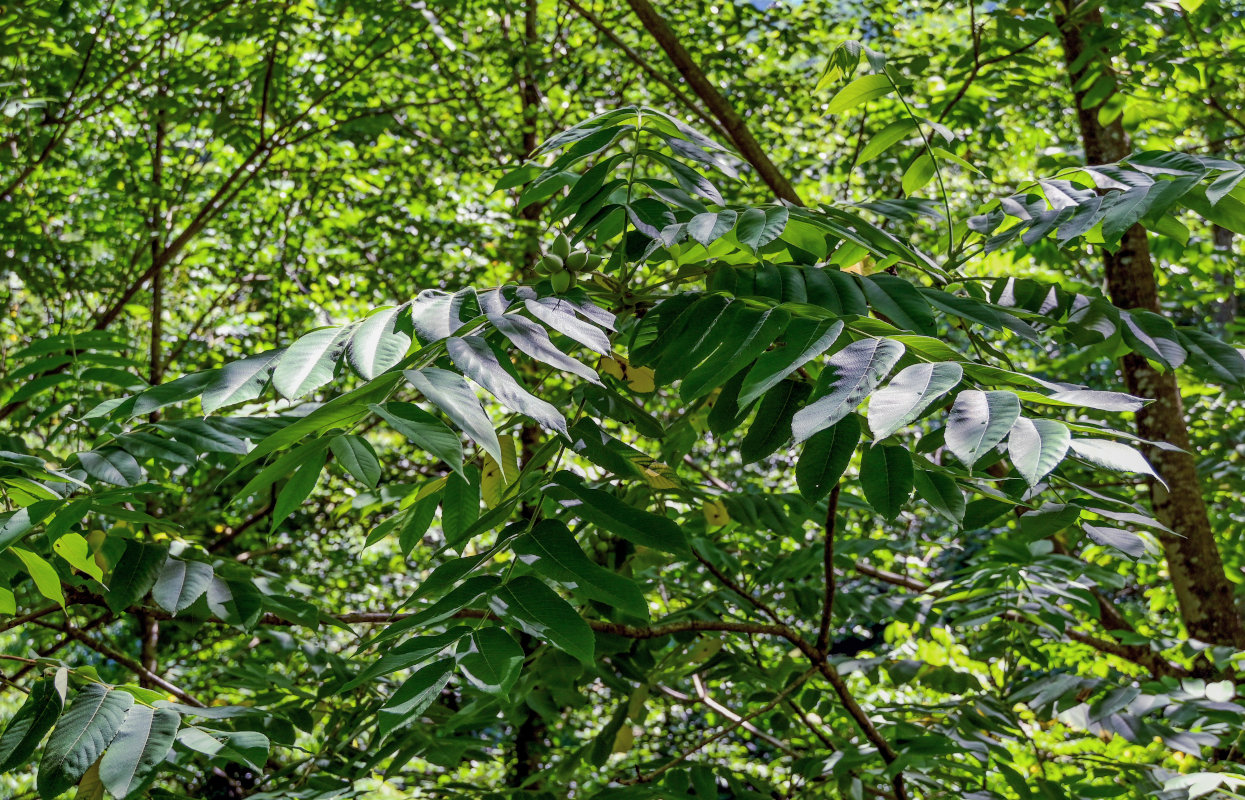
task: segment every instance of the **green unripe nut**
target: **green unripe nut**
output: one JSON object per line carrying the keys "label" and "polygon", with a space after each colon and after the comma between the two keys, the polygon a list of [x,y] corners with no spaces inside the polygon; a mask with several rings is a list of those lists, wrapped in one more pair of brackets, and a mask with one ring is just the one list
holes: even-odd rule
{"label": "green unripe nut", "polygon": [[569,272],[561,271],[553,274],[550,279],[554,292],[559,294],[564,293],[570,289],[574,282],[573,276]]}
{"label": "green unripe nut", "polygon": [[588,257],[588,253],[581,251],[577,251],[570,254],[565,260],[565,265],[568,270],[579,270],[583,269],[587,262]]}
{"label": "green unripe nut", "polygon": [[551,272],[549,263],[547,258],[542,258],[533,266],[538,275],[547,275]]}
{"label": "green unripe nut", "polygon": [[564,234],[559,234],[550,249],[550,253],[555,255],[561,259],[566,259],[570,253],[570,242]]}
{"label": "green unripe nut", "polygon": [[543,260],[545,261],[550,272],[556,272],[564,268],[564,262],[563,258],[553,253],[548,253]]}
{"label": "green unripe nut", "polygon": [[589,270],[594,270],[603,262],[604,258],[603,256],[596,254],[588,254],[586,258],[585,268]]}

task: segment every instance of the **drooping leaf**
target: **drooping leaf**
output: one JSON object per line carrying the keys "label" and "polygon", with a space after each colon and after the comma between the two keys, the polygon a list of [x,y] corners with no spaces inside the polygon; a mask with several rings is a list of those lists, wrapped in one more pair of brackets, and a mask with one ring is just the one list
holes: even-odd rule
{"label": "drooping leaf", "polygon": [[752,425],[740,445],[740,454],[744,463],[756,462],[772,454],[788,440],[791,434],[791,421],[798,408],[809,395],[810,387],[805,381],[785,380],[763,397],[759,405]]}
{"label": "drooping leaf", "polygon": [[488,626],[475,631],[460,641],[457,657],[459,666],[469,681],[478,688],[490,694],[505,695],[512,689],[519,676],[524,657],[523,650],[510,634],[500,627]]}
{"label": "drooping leaf", "polygon": [[10,551],[19,558],[30,575],[38,592],[44,597],[57,603],[63,607],[65,603],[60,577],[55,568],[38,554],[21,548],[12,547]]}
{"label": "drooping leaf", "polygon": [[[477,336],[451,337],[445,344],[450,357],[464,374],[483,387],[509,408],[529,416],[547,428],[566,435],[566,421],[564,416],[551,404],[534,396],[516,380],[514,376],[503,366],[496,354],[485,339]],[[494,458],[500,461],[502,455],[494,453]]]}
{"label": "drooping leaf", "polygon": [[381,474],[381,466],[376,453],[368,441],[360,436],[349,434],[335,436],[330,442],[330,448],[338,463],[354,478],[369,487],[376,487]]}
{"label": "drooping leaf", "polygon": [[505,335],[519,350],[540,362],[599,384],[599,378],[596,372],[586,365],[555,347],[542,327],[517,314],[490,314],[488,318],[491,324]]}
{"label": "drooping leaf", "polygon": [[895,519],[912,493],[914,480],[914,469],[911,456],[905,448],[892,445],[878,445],[865,450],[862,457],[860,480],[866,499],[873,508],[887,520]]}
{"label": "drooping leaf", "polygon": [[[393,401],[382,405],[373,405],[369,408],[387,422],[398,432],[424,450],[439,458],[457,473],[462,474],[464,461],[463,447],[459,435],[430,413],[411,403]],[[487,430],[492,430],[490,423]]]}
{"label": "drooping leaf", "polygon": [[646,618],[648,614],[648,606],[642,591],[634,581],[592,562],[579,546],[565,524],[557,520],[543,520],[534,526],[531,532],[516,539],[512,546],[517,557],[544,576],[568,586],[573,592],[617,608],[628,614]]}
{"label": "drooping leaf", "polygon": [[787,329],[783,341],[758,357],[755,364],[744,379],[740,388],[737,402],[741,407],[746,406],[805,364],[823,353],[833,345],[843,330],[843,323],[838,320],[812,320],[800,318],[793,320]]}
{"label": "drooping leaf", "polygon": [[385,734],[402,724],[416,721],[439,697],[452,676],[454,668],[454,659],[446,658],[424,667],[417,671],[396,690],[382,708],[380,714],[379,729],[381,733]]}
{"label": "drooping leaf", "polygon": [[60,717],[64,704],[64,685],[57,686],[57,682],[52,678],[41,678],[32,685],[25,701],[8,723],[0,737],[0,775],[24,766],[32,759],[38,746]]}
{"label": "drooping leaf", "polygon": [[914,474],[913,482],[917,495],[939,513],[957,526],[963,522],[966,510],[966,505],[963,493],[954,479],[942,473],[921,469],[917,469]]}
{"label": "drooping leaf", "polygon": [[595,636],[586,621],[563,599],[541,581],[531,576],[520,576],[501,586],[489,601],[489,608],[502,619],[521,628],[530,635],[546,641],[573,656],[587,666],[593,663],[595,648]]}
{"label": "drooping leaf", "polygon": [[687,554],[689,550],[684,533],[673,520],[627,504],[608,492],[587,487],[579,477],[567,471],[561,471],[553,476],[554,483],[568,491],[575,501],[566,505],[569,512],[634,543],[677,555]]}
{"label": "drooping leaf", "polygon": [[1148,475],[1162,483],[1162,479],[1142,454],[1135,448],[1125,443],[1100,439],[1087,439],[1073,438],[1070,442],[1071,451],[1077,456],[1097,466],[1110,470],[1121,472],[1132,472]]}
{"label": "drooping leaf", "polygon": [[449,371],[431,367],[420,370],[409,370],[404,373],[406,379],[434,405],[442,411],[481,447],[499,462],[503,457],[495,429],[484,411],[476,394],[462,377]]}
{"label": "drooping leaf", "polygon": [[861,428],[856,414],[849,414],[830,428],[813,434],[807,441],[797,463],[796,478],[800,493],[811,502],[815,502],[828,495],[845,471],[861,438]]}

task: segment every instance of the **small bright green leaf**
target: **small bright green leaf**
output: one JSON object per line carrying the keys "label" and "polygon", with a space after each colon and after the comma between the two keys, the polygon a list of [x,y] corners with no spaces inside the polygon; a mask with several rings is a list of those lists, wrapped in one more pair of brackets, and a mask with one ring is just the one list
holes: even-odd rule
{"label": "small bright green leaf", "polygon": [[894,85],[886,74],[877,73],[863,76],[854,80],[836,94],[825,110],[827,114],[835,115],[840,114],[858,105],[884,96],[891,93]]}
{"label": "small bright green leaf", "polygon": [[10,551],[21,560],[34,581],[36,589],[42,596],[59,604],[63,607],[66,602],[62,591],[60,577],[53,566],[36,553],[15,547]]}
{"label": "small bright green leaf", "polygon": [[66,533],[55,540],[52,545],[52,550],[76,569],[91,576],[98,581],[103,581],[103,573],[90,551],[89,545],[85,538],[73,531]]}

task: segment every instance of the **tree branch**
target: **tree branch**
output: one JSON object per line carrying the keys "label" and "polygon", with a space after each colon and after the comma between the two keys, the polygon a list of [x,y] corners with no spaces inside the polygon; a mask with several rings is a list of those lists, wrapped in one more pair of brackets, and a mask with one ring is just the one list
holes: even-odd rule
{"label": "tree branch", "polygon": [[627,0],[628,4],[692,89],[717,119],[743,157],[754,167],[761,178],[777,197],[795,205],[804,204],[788,180],[779,171],[755,139],[744,120],[707,77],[680,41],[668,23],[654,8],[648,0]]}

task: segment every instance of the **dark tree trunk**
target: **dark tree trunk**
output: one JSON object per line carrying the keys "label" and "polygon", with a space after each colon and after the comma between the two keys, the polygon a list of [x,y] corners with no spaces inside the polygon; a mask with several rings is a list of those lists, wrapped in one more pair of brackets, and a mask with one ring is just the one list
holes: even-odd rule
{"label": "dark tree trunk", "polygon": [[[1207,643],[1245,647],[1245,629],[1234,605],[1232,586],[1227,578],[1210,523],[1190,443],[1180,391],[1174,374],[1158,371],[1143,357],[1131,353],[1123,358],[1121,366],[1128,392],[1154,401],[1136,414],[1136,429],[1141,438],[1175,445],[1181,452],[1150,447],[1147,456],[1168,487],[1151,481],[1150,490],[1154,515],[1177,535],[1163,535],[1162,544],[1184,624],[1190,636]],[[1117,252],[1102,251],[1106,285],[1112,301],[1119,308],[1159,311],[1158,293],[1145,229],[1136,224],[1126,232]],[[1087,164],[1110,163],[1126,157],[1130,151],[1130,140],[1119,118],[1106,125],[1099,122],[1096,107],[1086,107],[1084,91],[1073,91]],[[1105,58],[1083,57],[1093,32],[1104,25],[1098,8],[1085,8],[1072,17],[1057,16],[1071,85],[1075,88],[1090,68],[1106,69]]]}

